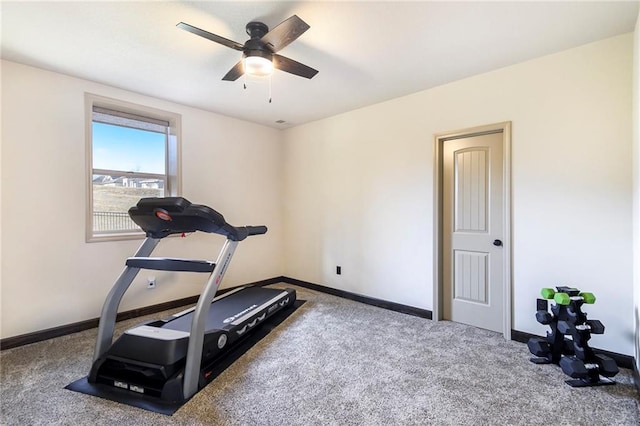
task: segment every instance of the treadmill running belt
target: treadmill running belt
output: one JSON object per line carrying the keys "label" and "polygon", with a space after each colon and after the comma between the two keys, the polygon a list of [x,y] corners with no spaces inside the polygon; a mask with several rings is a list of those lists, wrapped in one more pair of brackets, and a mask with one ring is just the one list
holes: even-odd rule
{"label": "treadmill running belt", "polygon": [[[248,287],[238,292],[234,292],[214,302],[208,312],[205,330],[207,331],[224,329],[229,324],[239,319],[244,315],[268,302],[278,296],[287,293],[283,290],[260,287]],[[193,311],[192,311],[163,325],[162,328],[181,331],[189,331],[191,326]]]}

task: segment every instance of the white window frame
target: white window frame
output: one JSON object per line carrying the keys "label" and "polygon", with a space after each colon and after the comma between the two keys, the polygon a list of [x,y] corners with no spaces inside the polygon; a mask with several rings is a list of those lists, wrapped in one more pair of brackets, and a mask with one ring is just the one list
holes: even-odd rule
{"label": "white window frame", "polygon": [[181,133],[181,115],[175,113],[89,93],[85,93],[85,123],[87,187],[86,218],[86,241],[91,242],[139,239],[144,237],[144,231],[121,231],[110,233],[93,233],[93,173],[104,174],[111,174],[115,171],[93,168],[93,114],[94,106],[164,121],[169,123],[165,157],[165,165],[166,175],[158,175],[146,173],[131,173],[136,177],[161,178],[165,180],[165,196],[178,196],[182,194],[181,179],[181,151],[180,147]]}

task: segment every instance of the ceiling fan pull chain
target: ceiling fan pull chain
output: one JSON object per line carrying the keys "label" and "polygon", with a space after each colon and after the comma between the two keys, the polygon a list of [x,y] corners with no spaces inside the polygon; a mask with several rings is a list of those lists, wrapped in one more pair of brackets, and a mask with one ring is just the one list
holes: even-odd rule
{"label": "ceiling fan pull chain", "polygon": [[243,86],[245,90],[247,89],[246,80],[246,74],[247,73],[243,74]]}
{"label": "ceiling fan pull chain", "polygon": [[269,103],[272,103],[272,77],[273,76],[269,75]]}

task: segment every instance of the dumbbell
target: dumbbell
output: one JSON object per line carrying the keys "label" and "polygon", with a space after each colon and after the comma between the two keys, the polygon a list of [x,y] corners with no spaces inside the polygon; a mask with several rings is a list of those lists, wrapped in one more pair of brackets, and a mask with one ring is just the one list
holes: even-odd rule
{"label": "dumbbell", "polygon": [[582,297],[585,304],[594,304],[596,300],[596,298],[594,294],[589,292],[581,292],[578,297]]}
{"label": "dumbbell", "polygon": [[616,375],[619,371],[617,364],[614,360],[604,355],[596,354],[595,356],[596,360],[595,361],[599,366],[599,371],[602,376],[608,377],[612,377]]}
{"label": "dumbbell", "polygon": [[555,293],[553,298],[555,302],[559,305],[569,305],[571,301],[571,297],[566,293]]}
{"label": "dumbbell", "polygon": [[553,299],[555,294],[555,290],[551,288],[542,288],[541,293],[542,297],[545,299]]}
{"label": "dumbbell", "polygon": [[584,332],[585,331],[589,331],[593,334],[604,334],[605,328],[603,324],[598,320],[588,320],[583,324],[578,324],[574,326],[570,323],[566,321],[558,321],[557,329],[563,334],[571,334],[575,326],[575,330]]}
{"label": "dumbbell", "polygon": [[596,299],[593,293],[584,292],[579,294],[578,296],[571,296],[566,293],[558,292],[560,293],[554,293],[553,298],[556,303],[560,305],[569,305],[572,300],[578,301],[582,301],[586,304],[591,304],[595,303]]}
{"label": "dumbbell", "polygon": [[576,326],[576,329],[580,330],[580,327],[584,327],[587,326],[591,333],[594,334],[604,334],[605,328],[605,326],[598,320],[587,320],[585,325],[581,326]]}
{"label": "dumbbell", "polygon": [[[586,378],[589,374],[589,370],[593,368],[591,364],[586,364],[582,361],[572,356],[566,356],[561,359],[559,364],[563,372],[569,376],[573,378]],[[593,364],[593,366],[597,367],[597,364]]]}
{"label": "dumbbell", "polygon": [[572,333],[574,326],[570,323],[566,321],[558,321],[557,328],[560,333],[565,334],[572,334]]}
{"label": "dumbbell", "polygon": [[552,314],[545,310],[538,310],[536,313],[536,318],[538,322],[544,325],[547,325],[551,323],[553,319]]}
{"label": "dumbbell", "polygon": [[574,357],[563,357],[560,363],[563,372],[573,378],[585,378],[590,375],[596,376],[596,373],[605,377],[614,377],[619,371],[617,365],[614,360],[604,355],[598,354],[595,357],[594,362],[586,363]]}
{"label": "dumbbell", "polygon": [[529,339],[527,345],[531,353],[536,356],[541,357],[546,357],[550,352],[550,347],[548,343],[543,338],[534,337]]}

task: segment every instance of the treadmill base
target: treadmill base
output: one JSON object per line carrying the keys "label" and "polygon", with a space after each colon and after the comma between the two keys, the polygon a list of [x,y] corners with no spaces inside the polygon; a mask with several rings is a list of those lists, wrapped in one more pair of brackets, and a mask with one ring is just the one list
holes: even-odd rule
{"label": "treadmill base", "polygon": [[[66,389],[85,394],[99,397],[165,415],[172,415],[189,400],[169,402],[141,394],[136,394],[130,391],[120,389],[105,385],[88,383],[86,376],[64,387]],[[259,327],[228,349],[222,357],[218,359],[214,366],[207,370],[207,384],[212,381],[239,358],[273,330],[301,306],[306,302],[298,299],[291,308],[281,310],[265,320]]]}

